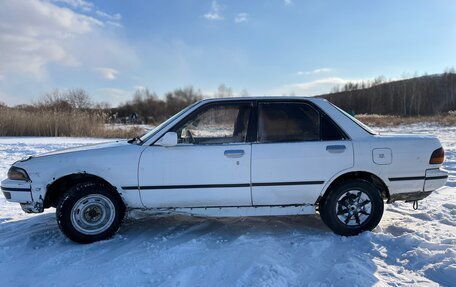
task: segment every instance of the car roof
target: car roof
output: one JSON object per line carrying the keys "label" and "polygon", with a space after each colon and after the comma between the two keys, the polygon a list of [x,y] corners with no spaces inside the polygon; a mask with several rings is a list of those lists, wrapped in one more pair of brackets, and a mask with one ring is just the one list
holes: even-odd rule
{"label": "car roof", "polygon": [[210,98],[202,100],[201,102],[207,103],[208,102],[216,102],[237,101],[250,101],[258,100],[285,101],[300,101],[300,100],[304,101],[315,102],[313,103],[327,101],[326,99],[313,97],[293,96],[247,96],[243,97],[234,97],[214,98]]}

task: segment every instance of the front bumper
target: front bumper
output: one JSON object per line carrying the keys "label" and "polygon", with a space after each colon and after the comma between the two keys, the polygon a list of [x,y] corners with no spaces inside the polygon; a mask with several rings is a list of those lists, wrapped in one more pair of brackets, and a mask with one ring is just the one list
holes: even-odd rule
{"label": "front bumper", "polygon": [[40,196],[38,200],[34,200],[32,193],[31,183],[27,181],[23,181],[6,179],[1,182],[1,190],[4,196],[7,201],[12,202],[20,203],[21,207],[25,213],[40,213],[44,211],[42,199]]}
{"label": "front bumper", "polygon": [[6,199],[11,202],[24,203],[29,203],[33,202],[30,182],[26,181],[23,181],[6,179],[1,182],[1,190]]}

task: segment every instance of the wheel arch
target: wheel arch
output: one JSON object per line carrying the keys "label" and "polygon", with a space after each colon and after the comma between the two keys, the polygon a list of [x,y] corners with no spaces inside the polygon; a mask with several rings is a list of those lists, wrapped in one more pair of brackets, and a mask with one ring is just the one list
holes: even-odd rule
{"label": "wheel arch", "polygon": [[316,202],[317,206],[321,201],[325,199],[332,189],[342,183],[348,180],[355,179],[362,179],[367,181],[375,185],[380,191],[383,199],[390,199],[390,193],[388,187],[382,179],[378,176],[368,171],[351,171],[340,175],[336,177],[330,182],[322,193],[318,198]]}
{"label": "wheel arch", "polygon": [[123,199],[118,192],[114,185],[113,185],[102,177],[93,174],[85,173],[71,173],[63,176],[53,181],[51,184],[47,185],[45,197],[43,202],[44,208],[55,207],[56,206],[61,195],[71,186],[79,182],[91,180],[92,181],[102,182],[111,188],[113,192],[117,193],[125,204]]}

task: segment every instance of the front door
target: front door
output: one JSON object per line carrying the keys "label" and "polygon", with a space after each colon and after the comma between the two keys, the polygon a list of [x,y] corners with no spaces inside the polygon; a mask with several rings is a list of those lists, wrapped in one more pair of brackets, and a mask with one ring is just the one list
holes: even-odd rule
{"label": "front door", "polygon": [[325,183],[338,172],[353,166],[353,148],[351,143],[331,120],[310,104],[301,102],[259,102],[258,107],[258,142],[252,145],[252,191],[253,205],[279,205],[314,204],[320,194]]}
{"label": "front door", "polygon": [[145,149],[141,157],[139,165],[139,181],[141,198],[144,205],[149,208],[160,207],[203,207],[226,206],[251,206],[250,178],[251,144],[247,142],[247,134],[251,110],[251,102],[243,102],[206,104],[185,118],[170,130],[178,133],[178,145],[173,147],[151,146]]}

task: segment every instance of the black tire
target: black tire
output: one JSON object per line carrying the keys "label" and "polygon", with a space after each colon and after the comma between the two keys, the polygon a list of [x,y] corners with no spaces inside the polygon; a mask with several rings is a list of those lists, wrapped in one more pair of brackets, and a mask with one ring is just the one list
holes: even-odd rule
{"label": "black tire", "polygon": [[125,206],[122,200],[115,190],[109,185],[105,183],[96,181],[87,181],[77,183],[70,187],[60,199],[57,205],[56,212],[56,218],[60,229],[70,240],[80,243],[90,243],[110,238],[117,232],[121,224],[125,214]]}
{"label": "black tire", "polygon": [[384,209],[384,203],[379,189],[373,184],[365,180],[358,179],[354,180],[350,180],[341,184],[330,190],[328,195],[320,204],[320,215],[323,221],[334,233],[345,236],[353,236],[365,231],[372,231],[378,224],[382,217]]}

